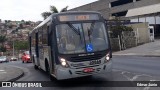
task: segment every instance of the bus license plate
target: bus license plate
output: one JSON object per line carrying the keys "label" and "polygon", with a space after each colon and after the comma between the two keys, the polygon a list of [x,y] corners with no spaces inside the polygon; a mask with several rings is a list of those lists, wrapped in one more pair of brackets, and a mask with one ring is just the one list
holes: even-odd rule
{"label": "bus license plate", "polygon": [[84,71],[83,72],[87,73],[92,72],[95,70],[92,68],[86,68],[82,70]]}
{"label": "bus license plate", "polygon": [[92,60],[94,61],[90,61],[90,65],[101,64],[101,60]]}

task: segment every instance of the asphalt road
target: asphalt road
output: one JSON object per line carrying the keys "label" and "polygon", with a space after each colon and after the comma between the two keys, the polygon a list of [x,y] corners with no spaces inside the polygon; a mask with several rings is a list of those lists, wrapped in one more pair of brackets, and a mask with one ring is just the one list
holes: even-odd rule
{"label": "asphalt road", "polygon": [[[95,86],[95,82],[97,82],[104,81],[102,82],[103,86],[107,81],[145,81],[156,80],[160,80],[160,57],[147,57],[129,56],[113,56],[113,70],[112,74],[103,74],[95,75],[90,78],[86,77],[68,80],[69,83],[74,84],[74,82],[84,82],[79,85],[75,87],[62,87],[61,85],[57,85],[57,81],[52,82],[58,86],[53,87],[39,88],[30,88],[28,89],[39,90],[72,90],[70,89],[79,90],[120,90],[159,90],[160,88],[156,87],[155,88],[143,87],[104,87],[106,86],[101,87],[97,87]],[[7,63],[7,65],[11,65],[19,67],[24,70],[25,74],[23,75],[25,76],[18,80],[19,81],[50,81],[48,75],[44,72],[40,70],[35,70],[32,63],[24,63],[24,64],[20,61],[15,61],[17,62],[13,62]],[[29,88],[0,88],[0,90],[26,90]],[[85,82],[87,81],[92,81],[90,82]],[[112,78],[109,76],[112,75]],[[89,87],[86,85],[90,85]]]}

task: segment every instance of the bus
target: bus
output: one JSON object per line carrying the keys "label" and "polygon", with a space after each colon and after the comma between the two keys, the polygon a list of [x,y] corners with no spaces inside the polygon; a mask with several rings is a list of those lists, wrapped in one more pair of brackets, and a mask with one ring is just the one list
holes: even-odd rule
{"label": "bus", "polygon": [[30,50],[30,55],[35,69],[41,69],[45,71],[49,74],[51,80],[55,79],[60,80],[86,76],[91,76],[95,74],[102,73],[110,73],[112,70],[112,59],[111,61],[112,56],[110,42],[109,40],[107,26],[105,20],[99,12],[90,11],[86,11],[80,12],[81,11],[73,12],[69,11],[71,12],[66,12],[54,14],[51,15],[46,19],[42,22],[30,32],[29,33]]}

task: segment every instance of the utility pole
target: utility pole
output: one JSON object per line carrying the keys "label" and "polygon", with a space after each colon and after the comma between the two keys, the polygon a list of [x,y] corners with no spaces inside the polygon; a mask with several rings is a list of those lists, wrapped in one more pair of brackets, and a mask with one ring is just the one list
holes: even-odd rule
{"label": "utility pole", "polygon": [[14,55],[14,38],[13,40],[13,57]]}

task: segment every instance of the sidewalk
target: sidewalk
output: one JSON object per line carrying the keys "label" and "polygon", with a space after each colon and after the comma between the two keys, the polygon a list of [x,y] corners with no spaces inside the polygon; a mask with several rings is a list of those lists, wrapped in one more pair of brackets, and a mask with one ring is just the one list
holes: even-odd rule
{"label": "sidewalk", "polygon": [[136,47],[130,48],[126,50],[115,52],[113,52],[113,55],[127,55],[142,56],[156,56],[160,57],[160,40],[156,40],[153,42],[147,43]]}
{"label": "sidewalk", "polygon": [[20,68],[19,68],[12,66],[0,64],[0,81],[15,81],[24,75],[23,69],[22,71]]}

